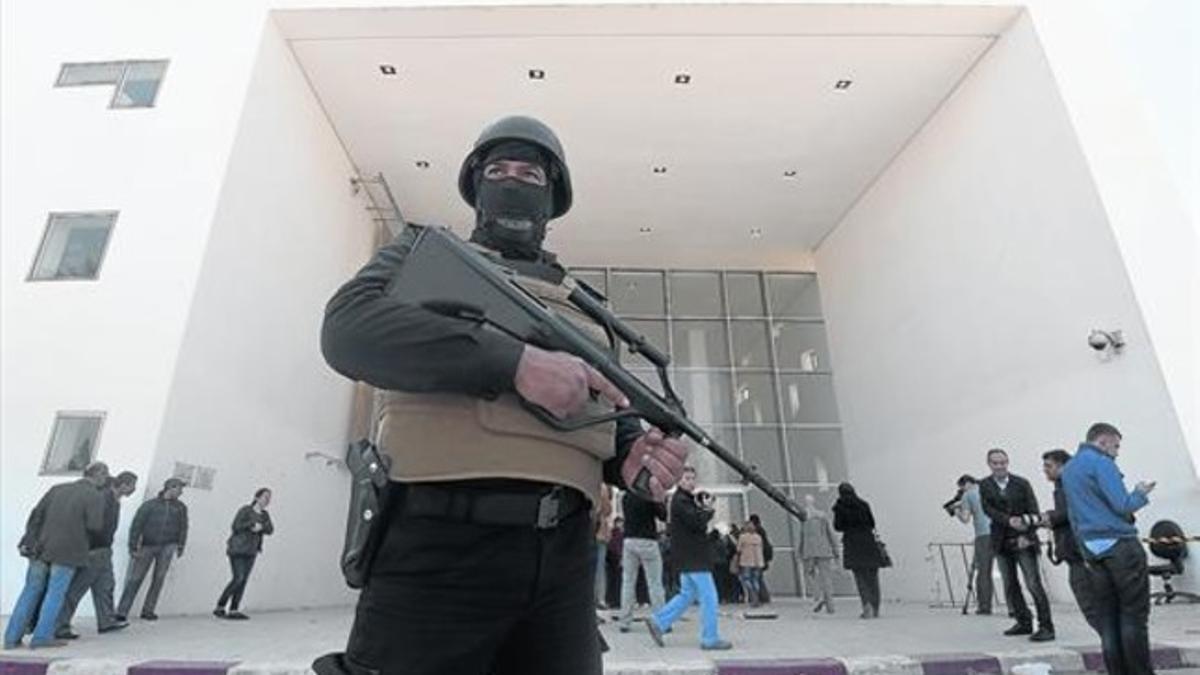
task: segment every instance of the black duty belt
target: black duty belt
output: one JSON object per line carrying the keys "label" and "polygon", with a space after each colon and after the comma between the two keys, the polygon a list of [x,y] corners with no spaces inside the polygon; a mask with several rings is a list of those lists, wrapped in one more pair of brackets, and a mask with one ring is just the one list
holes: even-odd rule
{"label": "black duty belt", "polygon": [[567,518],[588,508],[589,500],[577,490],[558,485],[540,493],[523,493],[445,488],[417,483],[407,483],[402,508],[405,516],[435,518],[489,525],[533,527],[537,529],[551,529]]}

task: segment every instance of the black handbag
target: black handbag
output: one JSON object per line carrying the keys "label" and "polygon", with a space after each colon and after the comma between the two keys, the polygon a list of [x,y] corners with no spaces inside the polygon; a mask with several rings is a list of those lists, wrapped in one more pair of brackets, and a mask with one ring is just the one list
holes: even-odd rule
{"label": "black handbag", "polygon": [[893,566],[893,562],[886,545],[876,532],[874,533],[875,543],[878,553],[881,568],[889,568]]}

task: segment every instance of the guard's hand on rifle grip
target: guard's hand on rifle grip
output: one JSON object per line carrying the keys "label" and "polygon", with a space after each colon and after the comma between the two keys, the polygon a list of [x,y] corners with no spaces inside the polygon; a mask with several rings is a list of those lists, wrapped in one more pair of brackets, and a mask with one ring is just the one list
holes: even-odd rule
{"label": "guard's hand on rifle grip", "polygon": [[626,484],[641,495],[654,501],[662,501],[667,491],[676,484],[682,476],[689,447],[679,438],[665,435],[659,429],[651,429],[636,440],[622,467],[622,476]]}
{"label": "guard's hand on rifle grip", "polygon": [[582,412],[593,390],[620,409],[629,406],[628,398],[600,373],[581,359],[565,352],[549,351],[527,344],[520,359],[514,379],[514,386],[518,394],[527,401],[546,410],[559,419],[566,419]]}

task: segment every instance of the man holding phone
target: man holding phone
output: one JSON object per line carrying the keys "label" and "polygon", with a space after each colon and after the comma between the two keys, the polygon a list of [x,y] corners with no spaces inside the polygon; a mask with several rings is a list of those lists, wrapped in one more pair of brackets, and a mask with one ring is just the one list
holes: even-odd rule
{"label": "man holding phone", "polygon": [[1126,490],[1122,474],[1115,464],[1123,436],[1112,424],[1099,423],[1092,425],[1074,458],[1063,468],[1062,479],[1072,528],[1089,566],[1092,601],[1106,669],[1109,675],[1144,675],[1153,673],[1148,633],[1149,597],[1150,593],[1146,554],[1139,540],[1133,514],[1148,503],[1148,495],[1156,485],[1153,481],[1142,481],[1131,491]]}

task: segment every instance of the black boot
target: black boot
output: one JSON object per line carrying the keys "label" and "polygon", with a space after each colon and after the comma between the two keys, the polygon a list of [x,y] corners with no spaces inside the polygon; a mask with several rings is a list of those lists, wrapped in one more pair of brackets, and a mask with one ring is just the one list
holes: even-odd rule
{"label": "black boot", "polygon": [[1031,623],[1018,622],[1002,634],[1008,636],[1014,636],[1031,635],[1034,631]]}
{"label": "black boot", "polygon": [[1055,640],[1055,631],[1053,625],[1043,624],[1039,626],[1037,631],[1030,636],[1030,640],[1034,642],[1046,642]]}

